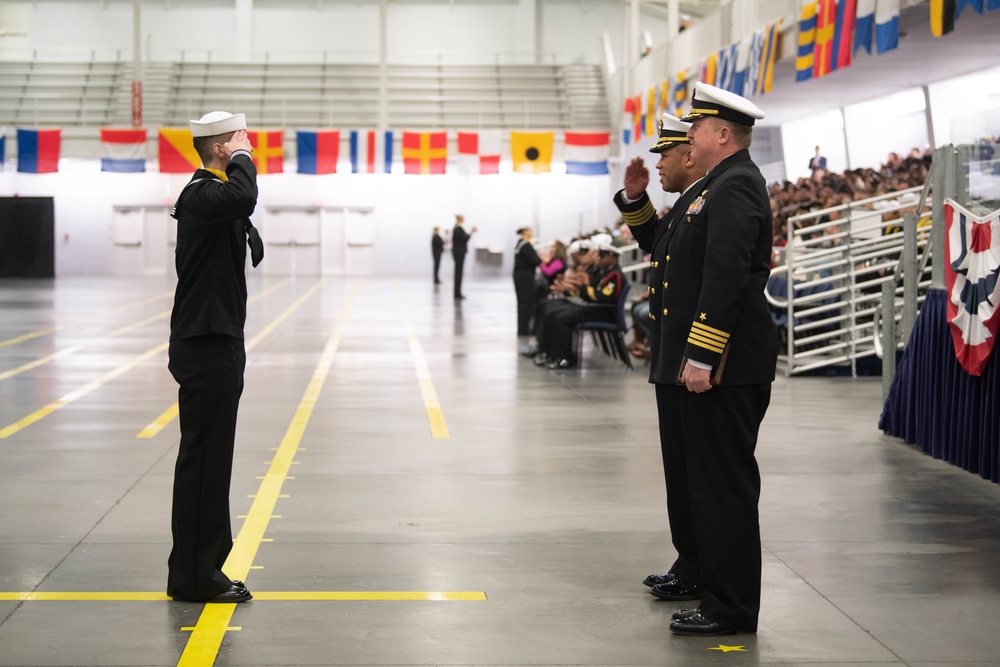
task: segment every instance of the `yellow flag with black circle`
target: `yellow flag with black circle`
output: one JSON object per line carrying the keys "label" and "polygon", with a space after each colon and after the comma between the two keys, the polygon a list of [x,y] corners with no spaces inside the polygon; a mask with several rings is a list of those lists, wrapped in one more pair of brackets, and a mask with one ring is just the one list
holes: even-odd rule
{"label": "yellow flag with black circle", "polygon": [[553,152],[554,132],[521,132],[511,131],[511,153],[514,172],[538,174],[551,171],[551,164]]}

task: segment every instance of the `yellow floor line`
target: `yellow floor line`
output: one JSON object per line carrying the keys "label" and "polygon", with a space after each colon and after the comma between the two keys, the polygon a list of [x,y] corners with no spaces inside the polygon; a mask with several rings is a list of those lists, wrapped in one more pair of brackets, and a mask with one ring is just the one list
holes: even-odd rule
{"label": "yellow floor line", "polygon": [[[252,592],[254,601],[478,601],[487,599],[485,592],[477,591],[256,591]],[[171,601],[170,597],[161,592],[115,592],[81,591],[79,592],[0,592],[0,601]]]}
{"label": "yellow floor line", "polygon": [[[248,352],[270,333],[316,291],[323,285],[320,280],[288,308],[251,339],[246,342],[245,349]],[[175,403],[162,413],[135,436],[141,439],[153,438],[176,418],[179,413],[179,404]],[[249,299],[248,303],[260,298],[288,281],[287,279]]]}
{"label": "yellow floor line", "polygon": [[[17,337],[0,342],[0,347],[4,347],[35,338],[51,334],[68,328],[69,324],[66,324],[27,333]],[[110,315],[116,314],[120,312],[130,310],[149,303],[166,298],[171,297],[174,292],[170,291],[144,299],[134,303],[129,304],[113,310],[103,316],[99,319],[103,319]],[[78,324],[95,321],[99,318],[84,318],[73,323]]]}
{"label": "yellow floor line", "polygon": [[[347,320],[358,292],[357,281],[332,333],[327,343],[295,413],[259,487],[250,509],[224,566],[224,570],[231,578],[246,579],[271,518],[281,490],[328,375]],[[236,604],[219,605],[206,605],[178,662],[178,667],[213,664]]]}
{"label": "yellow floor line", "polygon": [[402,321],[407,338],[428,420],[433,438],[438,439],[450,439],[450,435],[433,382],[432,378],[421,344],[407,313],[404,300],[398,284],[393,282],[402,313]]}
{"label": "yellow floor line", "polygon": [[0,439],[5,439],[61,408],[85,396],[100,387],[167,349],[169,343],[164,343],[149,350],[130,361],[102,375],[96,379],[65,395],[12,424],[0,429]]}
{"label": "yellow floor line", "polygon": [[66,356],[95,343],[122,335],[167,317],[170,315],[170,309],[157,314],[130,325],[122,327],[103,336],[92,338],[82,343],[71,346],[52,354],[35,360],[13,369],[0,373],[0,382],[19,374],[46,364],[56,359]]}

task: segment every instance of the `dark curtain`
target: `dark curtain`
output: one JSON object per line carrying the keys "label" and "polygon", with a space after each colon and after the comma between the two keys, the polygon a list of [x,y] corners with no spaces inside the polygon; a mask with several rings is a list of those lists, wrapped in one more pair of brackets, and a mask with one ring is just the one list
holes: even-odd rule
{"label": "dark curtain", "polygon": [[1000,374],[997,359],[998,353],[995,349],[981,377],[969,376],[957,361],[947,318],[947,293],[943,290],[930,290],[917,319],[908,344],[901,359],[878,425],[883,431],[920,447],[924,452],[995,482],[1000,482]]}

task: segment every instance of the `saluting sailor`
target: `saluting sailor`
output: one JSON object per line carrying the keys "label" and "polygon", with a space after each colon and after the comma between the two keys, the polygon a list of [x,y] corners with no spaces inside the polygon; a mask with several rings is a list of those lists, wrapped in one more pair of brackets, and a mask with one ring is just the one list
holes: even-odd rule
{"label": "saluting sailor", "polygon": [[[647,577],[653,596],[668,600],[702,600],[698,608],[675,611],[669,629],[682,635],[718,635],[756,631],[760,604],[761,560],[758,509],[760,477],[754,454],[760,424],[769,402],[778,349],[778,336],[763,293],[770,269],[772,219],[765,182],[749,154],[753,124],[764,115],[750,100],[707,84],[696,83],[688,122],[689,158],[704,177],[683,194],[665,219],[651,225],[656,216],[638,169],[631,163],[625,173],[625,188],[614,198],[640,244],[652,242],[651,285],[660,294],[655,313],[659,327],[658,346],[652,348],[651,378],[656,390],[671,536],[678,555],[667,574]],[[658,166],[677,148],[667,146]]]}
{"label": "saluting sailor", "polygon": [[263,248],[259,235],[249,220],[257,202],[256,170],[251,158],[252,146],[247,137],[245,115],[217,111],[190,122],[194,145],[203,163],[179,195],[173,215],[177,220],[176,270],[178,278],[170,325],[169,370],[179,385],[179,417],[181,437],[175,469],[171,526],[174,545],[168,559],[167,594],[176,600],[227,603],[248,601],[252,596],[242,582],[230,579],[221,569],[233,546],[229,498],[238,405],[244,384],[245,354],[244,339],[247,293],[245,270],[247,244],[255,267],[262,260]]}

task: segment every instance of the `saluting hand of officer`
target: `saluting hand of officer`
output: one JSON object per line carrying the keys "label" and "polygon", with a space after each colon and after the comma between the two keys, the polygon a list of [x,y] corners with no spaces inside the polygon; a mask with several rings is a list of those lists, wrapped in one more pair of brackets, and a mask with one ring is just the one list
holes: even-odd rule
{"label": "saluting hand of officer", "polygon": [[246,130],[237,130],[228,142],[221,145],[225,152],[227,159],[231,157],[234,151],[242,149],[252,153],[253,147],[248,137]]}
{"label": "saluting hand of officer", "polygon": [[627,166],[624,177],[624,188],[626,197],[630,200],[638,199],[647,188],[649,184],[649,172],[640,156],[631,160]]}

